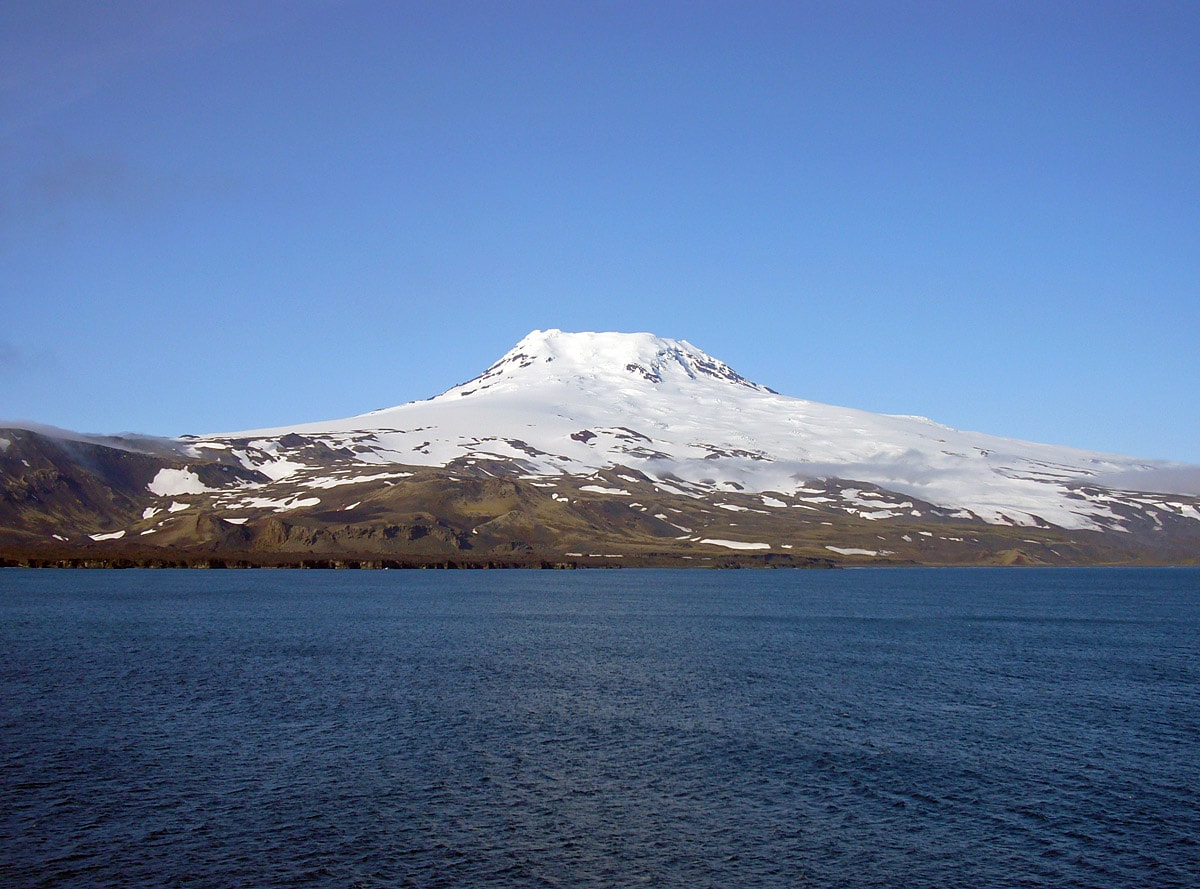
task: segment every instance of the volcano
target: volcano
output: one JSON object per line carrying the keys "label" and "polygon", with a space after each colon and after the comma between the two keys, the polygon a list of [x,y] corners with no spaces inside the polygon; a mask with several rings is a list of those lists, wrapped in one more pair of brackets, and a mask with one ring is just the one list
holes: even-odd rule
{"label": "volcano", "polygon": [[690,343],[646,334],[538,331],[529,334],[479,376],[428,399],[338,420],[176,439],[112,438],[25,429],[0,430],[0,546],[10,559],[130,558],[224,558],[254,564],[404,560],[518,564],[844,563],[1004,564],[1193,563],[1200,549],[1200,502],[1188,482],[1200,477],[1198,468],[956,430],[922,417],[876,414],[787,396],[750,380]]}

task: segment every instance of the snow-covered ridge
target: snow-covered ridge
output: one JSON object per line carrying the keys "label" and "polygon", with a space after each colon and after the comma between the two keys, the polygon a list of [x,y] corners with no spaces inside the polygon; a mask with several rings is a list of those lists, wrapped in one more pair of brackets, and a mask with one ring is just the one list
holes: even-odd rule
{"label": "snow-covered ridge", "polygon": [[1177,479],[1200,478],[1200,469],[955,430],[921,417],[876,414],[784,396],[751,381],[691,344],[643,333],[568,333],[550,330],[532,332],[483,374],[436,397],[345,419],[275,429],[211,436],[189,442],[192,452],[225,447],[248,467],[280,479],[305,469],[304,447],[316,445],[349,455],[365,474],[388,464],[443,466],[455,460],[504,461],[528,477],[585,476],[622,466],[644,473],[668,489],[697,492],[731,491],[796,494],[812,479],[833,478],[874,484],[898,494],[893,505],[846,504],[869,520],[901,513],[905,496],[993,523],[1121,530],[1129,521],[1149,521],[1162,510],[1190,518],[1195,508],[1180,501],[1122,493],[1104,480],[1120,478],[1122,491],[1181,491]]}

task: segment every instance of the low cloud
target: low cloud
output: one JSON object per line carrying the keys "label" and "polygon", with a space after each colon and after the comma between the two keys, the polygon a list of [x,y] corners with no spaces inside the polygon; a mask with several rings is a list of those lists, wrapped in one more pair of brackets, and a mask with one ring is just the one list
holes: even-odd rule
{"label": "low cloud", "polygon": [[0,339],[0,377],[5,379],[18,376],[26,367],[27,363],[26,356],[12,344]]}
{"label": "low cloud", "polygon": [[149,0],[114,0],[97,5],[40,0],[34,3],[0,5],[0,138],[31,128],[50,115],[82,100],[153,61],[166,56],[190,56],[243,40],[257,34],[272,33],[303,11],[318,5],[311,2],[297,4],[280,0],[175,0],[166,4]]}
{"label": "low cloud", "polygon": [[141,0],[114,0],[100,4],[82,4],[68,0],[42,0],[30,3],[0,4],[0,224],[7,227],[51,221],[73,207],[88,204],[135,211],[151,202],[197,192],[228,192],[241,186],[229,177],[147,169],[120,151],[104,155],[63,142],[65,112],[76,104],[86,104],[94,94],[122,81],[134,82],[140,71],[166,57],[196,57],[260,35],[279,33],[305,17],[328,8],[330,0]]}
{"label": "low cloud", "polygon": [[147,192],[152,190],[150,182],[132,175],[128,164],[118,158],[101,156],[73,156],[60,159],[33,172],[22,188],[22,197],[26,203],[36,206],[59,206],[84,201],[97,201],[107,203],[121,203],[132,197],[143,198]]}
{"label": "low cloud", "polygon": [[41,374],[59,371],[57,356],[52,348],[42,347],[29,348],[0,338],[0,381],[12,381],[35,373]]}
{"label": "low cloud", "polygon": [[89,207],[136,216],[148,210],[190,199],[198,195],[220,198],[244,190],[244,182],[236,176],[150,170],[113,153],[88,153],[48,138],[38,148],[36,160],[24,165],[12,152],[0,151],[0,227],[49,224],[53,227],[71,218],[76,209]]}
{"label": "low cloud", "polygon": [[24,165],[9,152],[0,152],[0,163],[5,169],[0,175],[0,224],[5,227],[62,223],[76,208],[89,206],[134,213],[179,188],[169,177],[156,176],[137,168],[116,155],[80,152],[61,145],[43,143],[35,161]]}
{"label": "low cloud", "polygon": [[1180,465],[1170,467],[1112,473],[1098,476],[1093,480],[1102,485],[1116,489],[1169,494],[1200,496],[1200,465]]}

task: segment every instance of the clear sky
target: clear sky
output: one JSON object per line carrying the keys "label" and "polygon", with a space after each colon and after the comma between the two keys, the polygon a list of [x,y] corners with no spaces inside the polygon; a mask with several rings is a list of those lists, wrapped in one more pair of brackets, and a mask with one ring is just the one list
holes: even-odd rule
{"label": "clear sky", "polygon": [[924,415],[956,427],[1108,451],[1200,463],[1200,2],[655,2],[448,2],[257,0],[13,0],[0,4],[0,415],[93,432],[207,433],[340,417],[430,396],[479,373],[531,329],[648,331],[690,341],[750,378],[790,395],[882,412]]}

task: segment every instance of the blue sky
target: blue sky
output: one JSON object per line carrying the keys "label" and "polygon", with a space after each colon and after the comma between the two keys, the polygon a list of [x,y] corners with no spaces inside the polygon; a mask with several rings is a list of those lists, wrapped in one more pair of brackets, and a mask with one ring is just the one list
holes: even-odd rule
{"label": "blue sky", "polygon": [[340,417],[432,395],[481,371],[532,328],[647,331],[687,340],[785,394],[1041,441],[1200,463],[1200,3],[1181,3],[423,2],[208,0],[76,2],[0,4],[0,415],[96,432],[201,433]]}

